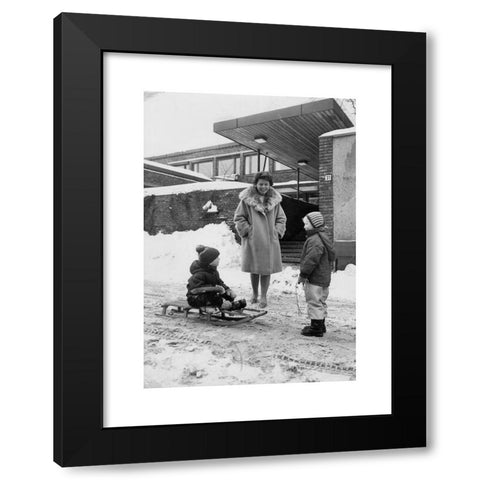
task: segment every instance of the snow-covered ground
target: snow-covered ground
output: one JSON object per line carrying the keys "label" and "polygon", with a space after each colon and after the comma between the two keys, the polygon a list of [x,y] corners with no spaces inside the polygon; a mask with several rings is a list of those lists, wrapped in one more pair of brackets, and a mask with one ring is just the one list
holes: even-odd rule
{"label": "snow-covered ground", "polygon": [[299,331],[308,322],[303,291],[297,286],[298,266],[286,265],[281,273],[272,275],[266,315],[246,324],[230,327],[215,326],[198,319],[194,313],[188,319],[182,314],[160,316],[160,304],[171,299],[185,299],[190,264],[197,258],[194,246],[201,244],[217,248],[221,252],[219,269],[222,279],[242,298],[250,299],[250,275],[240,271],[240,248],[227,224],[210,224],[200,230],[150,236],[145,233],[145,387],[163,387],[197,385],[226,385],[248,383],[272,383],[348,380],[355,379],[355,266],[351,265],[333,275],[328,302],[327,334],[323,338],[301,336]]}

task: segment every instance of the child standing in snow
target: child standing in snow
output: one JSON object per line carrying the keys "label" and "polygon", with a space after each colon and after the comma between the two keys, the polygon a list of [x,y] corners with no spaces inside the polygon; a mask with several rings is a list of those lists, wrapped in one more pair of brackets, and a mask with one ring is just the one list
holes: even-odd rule
{"label": "child standing in snow", "polygon": [[326,301],[328,297],[331,274],[331,263],[335,261],[335,251],[332,243],[324,231],[324,220],[321,212],[310,212],[303,219],[307,237],[302,252],[300,262],[300,274],[297,282],[303,286],[307,303],[307,312],[308,316],[311,320],[311,325],[303,328],[301,335],[321,337],[326,333],[325,320],[327,313],[327,306]]}
{"label": "child standing in snow", "polygon": [[217,269],[220,259],[220,253],[217,249],[208,247],[199,246],[196,248],[198,255],[198,260],[194,261],[190,268],[191,277],[189,278],[187,286],[187,300],[190,306],[197,308],[209,306],[231,310],[237,310],[245,307],[247,301],[243,300],[234,301],[236,295],[222,280]]}

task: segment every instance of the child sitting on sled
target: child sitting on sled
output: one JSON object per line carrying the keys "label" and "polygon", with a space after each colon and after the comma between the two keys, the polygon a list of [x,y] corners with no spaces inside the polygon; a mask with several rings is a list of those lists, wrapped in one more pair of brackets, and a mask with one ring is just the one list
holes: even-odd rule
{"label": "child sitting on sled", "polygon": [[319,212],[315,211],[307,214],[303,219],[305,229],[307,238],[302,251],[299,268],[300,272],[298,283],[303,285],[305,296],[307,303],[307,312],[308,316],[311,320],[311,325],[303,328],[301,334],[307,336],[321,337],[326,333],[325,320],[327,313],[327,306],[326,301],[328,297],[332,265],[335,260],[335,251],[332,243],[325,232],[323,215]]}
{"label": "child sitting on sled", "polygon": [[217,269],[220,259],[219,257],[220,253],[217,249],[208,247],[198,246],[196,250],[198,254],[198,260],[194,261],[190,268],[191,277],[189,278],[187,286],[187,300],[190,306],[195,308],[214,307],[225,310],[238,310],[247,306],[245,299],[235,301],[236,295],[221,279]]}

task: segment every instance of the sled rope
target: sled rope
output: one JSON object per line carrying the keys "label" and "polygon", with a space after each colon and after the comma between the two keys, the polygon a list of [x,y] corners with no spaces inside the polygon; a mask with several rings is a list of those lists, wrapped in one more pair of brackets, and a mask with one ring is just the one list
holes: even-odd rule
{"label": "sled rope", "polygon": [[299,301],[298,288],[298,282],[295,286],[295,293],[297,309],[298,313],[302,315],[306,315],[306,312],[303,312],[300,307]]}

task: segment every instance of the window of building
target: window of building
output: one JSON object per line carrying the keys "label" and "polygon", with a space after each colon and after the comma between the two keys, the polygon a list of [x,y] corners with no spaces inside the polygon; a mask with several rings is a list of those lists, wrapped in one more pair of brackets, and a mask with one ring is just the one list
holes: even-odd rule
{"label": "window of building", "polygon": [[205,175],[209,177],[213,177],[213,160],[209,161],[205,161],[194,163],[193,164],[193,169],[194,171]]}
{"label": "window of building", "polygon": [[233,158],[224,158],[218,160],[218,176],[223,176],[230,175],[234,173],[234,167],[235,167]]}
{"label": "window of building", "polygon": [[218,176],[222,176],[231,175],[236,173],[240,173],[240,156],[231,156],[229,157],[223,157],[218,159]]}
{"label": "window of building", "polygon": [[274,164],[274,171],[290,170],[291,168],[279,162],[275,161]]}
{"label": "window of building", "polygon": [[251,154],[249,155],[245,155],[245,173],[248,174],[252,173],[256,173],[260,171],[269,171],[269,159],[263,155],[260,155],[260,168],[258,165],[258,154]]}

